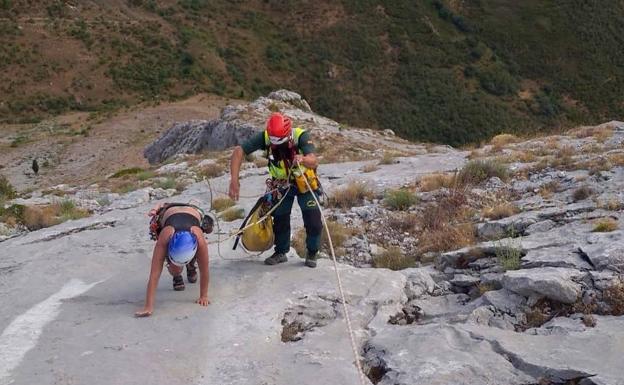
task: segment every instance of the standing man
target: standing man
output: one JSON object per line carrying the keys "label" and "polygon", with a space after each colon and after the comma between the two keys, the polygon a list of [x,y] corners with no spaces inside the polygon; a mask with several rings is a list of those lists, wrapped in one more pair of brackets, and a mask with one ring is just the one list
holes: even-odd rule
{"label": "standing man", "polygon": [[301,209],[306,235],[306,245],[307,251],[305,265],[312,268],[316,267],[316,261],[321,239],[322,223],[320,209],[317,205],[313,195],[315,192],[308,190],[300,178],[311,174],[315,179],[315,171],[318,165],[317,157],[314,153],[314,147],[309,140],[309,133],[298,127],[293,129],[289,118],[279,113],[273,113],[268,120],[265,130],[255,135],[241,145],[234,149],[231,159],[231,179],[229,189],[229,195],[233,200],[238,200],[240,191],[239,172],[244,156],[258,150],[264,150],[269,161],[269,171],[275,186],[280,186],[285,195],[280,205],[272,214],[273,218],[275,238],[275,253],[264,260],[264,264],[273,265],[286,262],[287,258],[286,254],[290,248],[290,216],[295,196]]}

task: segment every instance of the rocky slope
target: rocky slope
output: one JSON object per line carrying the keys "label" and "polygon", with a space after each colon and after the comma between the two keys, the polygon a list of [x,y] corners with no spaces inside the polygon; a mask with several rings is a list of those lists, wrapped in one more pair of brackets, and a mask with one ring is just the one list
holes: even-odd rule
{"label": "rocky slope", "polygon": [[[340,150],[338,155],[328,149],[319,168],[330,201],[325,211],[337,239],[340,227],[348,232],[341,243],[339,259],[348,305],[367,376],[372,384],[622,384],[624,301],[621,214],[622,206],[624,124],[616,122],[552,137],[524,140],[507,136],[471,153],[440,147],[406,146],[391,135],[346,128],[291,104],[269,98],[248,106],[226,108],[221,123],[203,125],[196,135],[214,134],[215,128],[244,122],[257,127],[274,103]],[[271,267],[262,265],[262,257],[231,251],[231,241],[216,243],[241,222],[220,220],[220,231],[209,236],[211,263],[210,307],[205,309],[193,304],[197,287],[188,284],[185,293],[172,292],[169,278],[161,279],[155,315],[148,319],[133,319],[132,314],[142,303],[152,245],[148,238],[145,214],[154,200],[179,192],[151,187],[108,199],[91,217],[16,236],[1,243],[3,257],[0,262],[0,384],[60,383],[251,384],[357,384],[357,379],[330,260],[323,258],[316,270],[305,268],[293,249],[287,264]],[[214,197],[227,189],[228,174],[212,176],[209,184],[190,181],[203,167],[219,163],[219,155],[204,161],[195,155],[176,155],[160,168],[163,175],[175,174],[189,183],[173,200],[192,200],[207,208]],[[266,170],[252,161],[244,163],[240,207],[248,210],[263,190]],[[341,193],[357,184],[371,190],[359,200],[340,201]],[[347,144],[375,142],[374,148],[357,148],[363,156],[347,162]],[[412,194],[406,205],[396,204],[396,190]],[[380,161],[384,153],[401,146],[391,161]],[[294,229],[301,227],[300,212],[293,210]],[[67,197],[79,201],[82,189],[77,189]]]}

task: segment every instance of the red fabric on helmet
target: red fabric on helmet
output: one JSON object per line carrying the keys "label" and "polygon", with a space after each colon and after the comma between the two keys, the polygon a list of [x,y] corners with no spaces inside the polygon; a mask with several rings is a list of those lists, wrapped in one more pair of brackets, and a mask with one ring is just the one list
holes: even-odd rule
{"label": "red fabric on helmet", "polygon": [[273,113],[267,122],[267,131],[269,136],[280,137],[280,138],[288,136],[291,134],[291,129],[292,125],[291,120],[287,117],[279,113]]}

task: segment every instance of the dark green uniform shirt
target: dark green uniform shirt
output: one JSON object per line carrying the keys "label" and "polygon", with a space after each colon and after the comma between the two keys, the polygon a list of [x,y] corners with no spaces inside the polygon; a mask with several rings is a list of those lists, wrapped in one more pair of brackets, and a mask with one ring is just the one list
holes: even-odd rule
{"label": "dark green uniform shirt", "polygon": [[[258,150],[266,150],[267,148],[264,137],[264,131],[261,131],[253,136],[243,143],[242,142],[241,146],[246,156],[251,153]],[[310,135],[308,131],[305,131],[299,138],[299,142],[298,147],[303,153],[305,155],[312,153],[315,151],[314,145],[309,140]]]}

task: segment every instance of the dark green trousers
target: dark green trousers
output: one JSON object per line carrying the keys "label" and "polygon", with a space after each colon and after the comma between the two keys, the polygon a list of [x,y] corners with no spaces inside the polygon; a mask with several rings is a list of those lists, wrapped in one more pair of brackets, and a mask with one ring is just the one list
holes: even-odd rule
{"label": "dark green trousers", "polygon": [[306,232],[306,244],[308,256],[314,256],[318,251],[320,247],[322,227],[321,213],[310,191],[302,194],[297,192],[297,188],[293,186],[288,193],[278,208],[273,213],[275,240],[275,252],[280,253],[287,253],[290,248],[290,238],[291,234],[290,217],[295,196],[301,209],[304,225]]}

